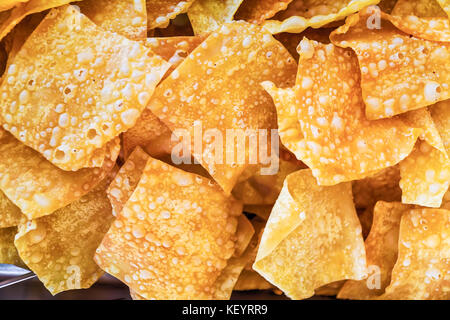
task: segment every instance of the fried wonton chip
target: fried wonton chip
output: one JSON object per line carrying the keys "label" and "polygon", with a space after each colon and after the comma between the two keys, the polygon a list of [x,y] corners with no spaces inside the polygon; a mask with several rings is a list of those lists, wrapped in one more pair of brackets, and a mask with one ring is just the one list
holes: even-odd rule
{"label": "fried wonton chip", "polygon": [[171,19],[173,19],[178,15],[187,11],[194,1],[195,0],[146,0],[147,18],[147,25],[149,30],[159,27],[165,27],[169,24]]}
{"label": "fried wonton chip", "polygon": [[131,196],[139,182],[148,160],[150,158],[148,154],[143,151],[140,147],[136,147],[121,168],[108,188],[107,193],[111,203],[114,217],[116,216],[122,211],[123,207]]}
{"label": "fried wonton chip", "polygon": [[0,129],[0,188],[13,203],[18,206],[28,219],[34,219],[51,213],[60,208],[64,207],[87,193],[106,177],[107,173],[111,171],[119,152],[120,142],[118,137],[108,144],[108,155],[101,168],[87,168],[76,171],[65,171],[55,166],[34,150],[26,146],[2,129]]}
{"label": "fried wonton chip", "polygon": [[377,4],[380,0],[358,0],[354,1],[346,0],[295,0],[289,4],[286,10],[282,11],[275,16],[274,20],[268,20],[262,25],[273,34],[284,32],[297,33],[304,31],[307,27],[319,28],[336,21],[339,21],[369,5]]}
{"label": "fried wonton chip", "polygon": [[[227,265],[222,271],[216,281],[214,285],[213,292],[213,300],[226,300],[230,299],[233,290],[236,290],[237,283],[241,277],[242,273],[245,272],[244,267],[251,257],[251,249],[247,249],[243,254],[238,257],[233,257],[228,260]],[[130,290],[130,294],[133,300],[146,300],[144,298],[132,290]],[[247,233],[245,237],[251,237],[253,234],[253,230],[249,233]]]}
{"label": "fried wonton chip", "polygon": [[211,0],[196,0],[188,11],[188,16],[195,34],[197,35],[214,31],[224,24],[232,21],[235,14],[243,0],[225,0],[221,1]]}
{"label": "fried wonton chip", "polygon": [[365,10],[348,18],[345,25],[333,32],[330,37],[333,43],[345,48],[351,47],[357,54],[361,71],[361,84],[363,97],[366,107],[366,115],[368,119],[381,119],[424,107],[450,98],[450,91],[448,85],[450,81],[450,66],[448,62],[450,47],[449,43],[429,41],[411,36],[402,32],[385,19],[386,15],[382,15],[381,25],[379,29],[367,27],[367,22],[373,15],[377,16],[381,14],[376,8],[369,10]]}
{"label": "fried wonton chip", "polygon": [[[405,113],[405,119],[412,124],[416,124],[424,129],[421,140],[417,142],[416,146],[412,153],[404,160],[400,164],[401,177],[400,184],[402,191],[402,203],[413,204],[430,207],[440,207],[442,198],[449,186],[450,182],[450,160],[445,148],[445,141],[441,135],[435,121],[426,107],[412,112]],[[440,103],[445,104],[446,102]]]}
{"label": "fried wonton chip", "polygon": [[360,281],[348,280],[338,294],[338,298],[343,299],[355,299],[364,300],[374,298],[383,294],[391,279],[391,272],[397,260],[398,248],[399,228],[402,215],[414,206],[404,204],[396,202],[391,203],[387,202],[379,201],[375,206],[373,213],[373,224],[365,243],[367,262],[369,273],[368,278]]}
{"label": "fried wonton chip", "polygon": [[18,225],[21,221],[26,220],[25,216],[24,216],[19,208],[0,190],[0,228],[6,228]]}
{"label": "fried wonton chip", "polygon": [[402,203],[422,205],[420,206],[440,208],[443,197],[450,185],[450,161],[446,153],[439,150],[431,146],[426,141],[419,141],[411,154],[399,164],[401,176],[400,185],[402,192]]}
{"label": "fried wonton chip", "polygon": [[235,20],[245,20],[254,23],[259,24],[272,17],[278,12],[287,8],[288,4],[294,0],[267,0],[263,1],[255,0],[244,0],[237,12],[235,16]]}
{"label": "fried wonton chip", "polygon": [[104,29],[111,32],[116,32],[132,40],[142,40],[146,38],[147,34],[147,21],[146,0],[84,0],[84,1],[77,3],[83,13],[95,23]]}
{"label": "fried wonton chip", "polygon": [[384,293],[379,299],[402,300],[450,300],[450,277],[449,273],[450,267],[450,211],[442,209],[413,209],[403,215],[400,224],[400,231],[398,245],[398,259],[392,271],[391,282]]}
{"label": "fried wonton chip", "polygon": [[288,296],[294,299],[308,298],[314,294],[314,290],[328,283],[345,279],[363,279],[366,275],[366,266],[364,245],[360,226],[353,203],[350,183],[343,183],[335,186],[327,187],[318,186],[310,170],[300,170],[288,176],[280,195],[273,209],[263,233],[257,256],[253,268],[266,279],[278,287]]}
{"label": "fried wonton chip", "polygon": [[232,198],[225,195],[218,185],[206,178],[175,168],[155,159],[149,158],[138,185],[106,235],[97,251],[96,260],[101,268],[126,283],[131,289],[144,298],[168,299],[211,298],[214,293],[212,289],[218,277],[235,251],[237,218],[242,211],[242,205]]}
{"label": "fried wonton chip", "polygon": [[399,186],[400,176],[400,170],[398,165],[396,165],[382,170],[374,175],[367,177],[363,179],[354,181],[352,185],[355,207],[359,209],[371,208],[379,201],[385,201],[392,202],[401,200],[402,191]]}
{"label": "fried wonton chip", "polygon": [[103,181],[93,190],[78,200],[48,216],[26,222],[19,225],[15,243],[21,257],[30,269],[34,272],[53,295],[63,291],[90,287],[103,273],[93,260],[95,251],[108,230],[113,218],[110,202],[106,194],[107,181]]}
{"label": "fried wonton chip", "polygon": [[[231,191],[241,173],[251,162],[249,158],[258,146],[256,142],[248,148],[247,144],[253,132],[258,132],[252,137],[265,137],[261,134],[263,130],[272,141],[275,135],[271,135],[271,130],[276,128],[276,112],[272,100],[259,84],[262,80],[270,80],[278,83],[280,87],[292,85],[295,76],[296,64],[285,48],[269,34],[257,26],[244,22],[236,22],[223,25],[220,30],[211,35],[184,60],[174,72],[158,86],[149,104],[150,110],[167,125],[180,140],[180,144],[187,146],[190,152],[228,194]],[[195,147],[194,140],[200,130],[211,137],[203,139],[201,149]],[[244,153],[235,152],[239,144],[246,145]],[[264,161],[261,156],[257,158],[255,165]],[[271,153],[271,147],[266,147],[267,154]]]}
{"label": "fried wonton chip", "polygon": [[[141,146],[151,156],[159,159],[164,156],[171,154],[172,148],[178,143],[171,140],[172,134],[171,130],[148,109],[145,109],[140,116],[135,125],[123,134],[123,144],[125,159],[131,153],[136,146]],[[183,60],[206,38],[202,36],[189,37],[152,38],[148,38],[145,45],[172,65],[165,75],[164,78],[170,75]]]}
{"label": "fried wonton chip", "polygon": [[446,14],[435,0],[399,0],[392,12],[392,16],[384,15],[384,17],[390,21],[398,28],[404,32],[415,36],[416,37],[434,41],[450,41],[450,22]]}
{"label": "fried wonton chip", "polygon": [[17,232],[17,227],[10,227],[8,228],[0,228],[0,264],[10,264],[15,265],[21,267],[25,266],[18,253],[16,248],[14,244],[14,238]]}
{"label": "fried wonton chip", "polygon": [[71,0],[31,0],[24,3],[20,4],[9,12],[6,18],[1,19],[0,30],[0,40],[4,38],[10,31],[28,15],[35,13],[44,11],[56,7],[65,5],[71,2]]}
{"label": "fried wonton chip", "polygon": [[[300,60],[296,87],[283,92],[269,83],[262,84],[274,98],[278,114],[279,133],[283,144],[310,168],[320,185],[333,185],[341,182],[365,178],[384,168],[394,165],[404,159],[411,151],[419,134],[423,132],[423,128],[415,128],[400,117],[378,121],[368,121],[365,116],[360,84],[360,76],[358,62],[351,50],[339,48],[331,44],[326,45],[304,39],[299,46]],[[284,94],[285,103],[278,98]]]}
{"label": "fried wonton chip", "polygon": [[[252,256],[253,247],[246,248],[244,247],[245,252],[241,253],[237,256],[230,258],[227,262],[226,268],[224,268],[214,284],[213,291],[213,300],[226,300],[230,299],[232,292],[235,288],[240,277],[246,264],[248,263]],[[238,237],[243,237],[249,240],[252,239],[254,232],[253,228],[249,229],[245,227],[239,230],[242,222],[248,226],[249,224],[248,219],[245,223],[246,218],[242,215],[241,215],[239,220],[237,233]],[[133,300],[144,300],[146,299],[130,289],[130,294]],[[248,242],[244,245],[247,246]],[[241,219],[242,216],[245,219]]]}
{"label": "fried wonton chip", "polygon": [[[27,145],[40,152],[52,163],[65,170],[77,170],[84,167],[101,165],[104,158],[105,144],[122,132],[132,127],[147,103],[154,89],[170,65],[141,44],[127,39],[119,35],[103,31],[72,6],[65,6],[51,11],[28,39],[10,65],[0,90],[1,117],[5,128]],[[64,54],[60,54],[62,45],[65,49]]]}
{"label": "fried wonton chip", "polygon": [[190,36],[168,37],[147,38],[145,45],[158,55],[160,56],[171,64],[170,68],[167,72],[165,76],[166,77],[171,74],[186,57],[206,39],[206,35],[201,35],[197,36]]}

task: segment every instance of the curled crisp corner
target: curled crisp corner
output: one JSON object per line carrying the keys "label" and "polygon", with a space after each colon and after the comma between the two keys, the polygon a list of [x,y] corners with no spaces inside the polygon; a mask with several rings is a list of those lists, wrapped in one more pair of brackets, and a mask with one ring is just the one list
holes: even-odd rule
{"label": "curled crisp corner", "polygon": [[345,7],[340,9],[337,13],[333,13],[325,15],[319,15],[308,19],[300,16],[293,16],[288,18],[283,21],[271,20],[267,20],[263,25],[270,33],[275,34],[284,32],[293,33],[300,33],[309,27],[316,28],[320,28],[330,23],[341,20],[369,6],[378,4],[381,0],[353,0]]}
{"label": "curled crisp corner", "polygon": [[283,187],[276,204],[274,206],[268,220],[262,236],[253,268],[258,271],[258,261],[262,260],[272,253],[275,248],[298,227],[303,220],[296,212],[297,204],[291,193],[289,185],[289,176],[287,176],[283,184]]}

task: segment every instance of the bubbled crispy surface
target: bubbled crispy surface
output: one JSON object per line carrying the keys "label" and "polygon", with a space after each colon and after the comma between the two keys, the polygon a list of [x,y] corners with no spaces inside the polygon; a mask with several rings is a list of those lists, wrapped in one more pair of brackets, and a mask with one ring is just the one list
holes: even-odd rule
{"label": "bubbled crispy surface", "polygon": [[263,25],[267,29],[273,34],[285,32],[298,33],[302,32],[309,27],[318,28],[322,27],[343,19],[348,16],[368,6],[377,4],[380,0],[338,0],[295,0],[288,5],[287,9],[280,12],[271,20],[267,20]]}
{"label": "bubbled crispy surface", "polygon": [[93,260],[95,251],[109,227],[113,219],[110,202],[106,194],[107,181],[103,181],[93,190],[78,200],[48,216],[43,217],[19,224],[19,231],[14,242],[21,257],[29,268],[35,273],[52,294],[71,289],[89,288],[103,273]]}
{"label": "bubbled crispy surface", "polygon": [[366,263],[364,245],[360,226],[352,200],[351,183],[344,183],[330,187],[318,186],[315,179],[309,170],[300,170],[288,176],[285,182],[284,187],[273,209],[263,233],[257,256],[253,268],[266,279],[279,288],[288,296],[294,299],[303,299],[314,295],[314,290],[328,283],[346,279],[352,279],[359,280],[366,276]]}
{"label": "bubbled crispy surface", "polygon": [[[191,141],[187,141],[193,151],[194,125],[201,126],[204,133],[209,129],[219,130],[225,138],[225,129],[265,129],[276,128],[276,112],[271,98],[259,84],[265,80],[271,80],[281,87],[292,85],[295,76],[296,64],[285,48],[270,35],[258,27],[244,22],[236,22],[225,25],[211,35],[185,59],[171,75],[159,85],[149,104],[149,108],[171,129],[186,129],[190,133]],[[202,155],[194,155],[197,159],[226,192],[230,192],[240,174],[248,163],[235,165],[226,162],[225,142],[221,164],[215,163],[213,141],[203,142]]]}
{"label": "bubbled crispy surface", "polygon": [[[131,153],[136,146],[141,146],[150,155],[157,158],[165,155],[169,155],[176,143],[171,140],[172,133],[168,127],[157,117],[152,113],[150,109],[146,108],[142,113],[134,126],[128,130],[123,135],[123,145],[125,156],[126,157]],[[167,78],[176,68],[207,36],[183,36],[181,37],[167,37],[147,38],[145,45],[158,55],[171,64],[171,66],[163,78]]]}
{"label": "bubbled crispy surface", "polygon": [[[12,31],[14,27],[22,21],[25,17],[34,13],[42,12],[49,9],[65,5],[71,2],[70,0],[29,0],[27,1],[21,1],[27,3],[22,3],[13,8],[8,11],[4,11],[0,13],[0,39],[3,39],[8,33]],[[73,1],[76,2],[77,0]]]}
{"label": "bubbled crispy surface", "polygon": [[195,34],[198,35],[215,31],[223,24],[233,21],[233,17],[241,4],[244,0],[226,0],[222,1],[208,0],[196,0],[188,11],[188,16]]}
{"label": "bubbled crispy surface", "polygon": [[145,44],[148,47],[155,53],[160,56],[172,65],[167,72],[165,76],[166,77],[172,73],[181,62],[196,48],[206,39],[207,35],[191,36],[163,37],[147,38]]}
{"label": "bubbled crispy surface", "polygon": [[366,279],[358,281],[354,280],[347,280],[337,297],[344,299],[358,299],[362,300],[375,298],[384,293],[391,280],[391,272],[397,260],[398,248],[399,228],[402,215],[410,209],[414,208],[414,206],[400,203],[401,202],[390,202],[378,201],[373,210],[373,223],[369,234],[365,242],[366,255],[368,268],[379,268],[371,270],[371,275],[375,274],[379,275],[379,288],[370,288],[369,286],[377,284],[371,279]]}
{"label": "bubbled crispy surface", "polygon": [[368,119],[377,119],[391,117],[398,114],[424,107],[449,98],[450,92],[448,85],[450,81],[450,67],[448,63],[450,44],[445,42],[428,41],[411,36],[399,30],[386,19],[382,19],[381,29],[369,29],[365,26],[369,11],[363,11],[347,19],[346,24],[333,32],[331,36],[332,42],[342,47],[351,47],[357,55],[361,71],[361,84],[363,97],[366,107],[365,111]]}
{"label": "bubbled crispy surface", "polygon": [[168,25],[171,19],[175,18],[179,14],[187,11],[187,10],[192,4],[195,0],[186,0],[182,1],[178,0],[146,0],[147,16],[147,25],[148,29],[153,29],[159,27],[164,27]]}
{"label": "bubbled crispy surface", "polygon": [[379,299],[426,300],[448,300],[450,297],[450,279],[449,275],[450,265],[450,246],[449,241],[450,237],[449,233],[450,227],[450,211],[442,209],[413,209],[403,215],[401,219],[398,248],[398,259],[392,271],[392,280],[385,293]]}
{"label": "bubbled crispy surface", "polygon": [[297,110],[282,108],[292,112],[297,112],[298,126],[303,137],[302,141],[294,122],[287,122],[285,127],[283,118],[278,120],[280,135],[284,144],[283,135],[287,135],[292,140],[288,142],[297,157],[310,167],[319,184],[326,185],[333,185],[343,181],[349,181],[366,177],[384,168],[394,165],[405,158],[413,148],[417,137],[422,130],[411,126],[403,119],[397,117],[380,121],[369,121],[364,114],[365,107],[361,93],[358,61],[352,51],[340,48],[330,44],[326,45],[304,39],[299,46],[300,60],[296,86]]}
{"label": "bubbled crispy surface", "polygon": [[5,128],[27,145],[38,151],[54,164],[65,170],[77,170],[84,167],[97,166],[105,157],[95,153],[115,136],[133,126],[149,99],[152,91],[170,65],[138,43],[115,34],[104,32],[87,18],[69,5],[51,11],[28,39],[11,64],[0,89],[2,109],[1,116]]}
{"label": "bubbled crispy surface", "polygon": [[404,32],[415,36],[421,38],[433,41],[450,41],[450,22],[446,14],[436,1],[420,0],[399,0],[393,9],[391,17],[390,15],[383,15],[398,28]]}
{"label": "bubbled crispy surface", "polygon": [[237,217],[242,211],[242,205],[224,195],[218,186],[210,180],[175,168],[151,158],[147,164],[137,187],[121,213],[106,235],[96,254],[96,261],[104,270],[123,281],[134,291],[147,299],[207,299],[212,297],[214,283],[232,255],[235,249]]}
{"label": "bubbled crispy surface", "polygon": [[89,192],[111,171],[118,156],[120,145],[117,137],[107,145],[107,155],[101,168],[87,168],[76,171],[65,171],[55,166],[34,150],[21,143],[9,133],[0,128],[0,188],[15,205],[19,207],[29,220],[53,213],[54,211],[67,205]]}
{"label": "bubbled crispy surface", "polygon": [[422,205],[420,206],[440,208],[443,197],[450,185],[450,161],[446,153],[438,150],[434,148],[424,141],[419,141],[411,154],[399,164],[401,177],[399,184],[402,190],[402,203]]}

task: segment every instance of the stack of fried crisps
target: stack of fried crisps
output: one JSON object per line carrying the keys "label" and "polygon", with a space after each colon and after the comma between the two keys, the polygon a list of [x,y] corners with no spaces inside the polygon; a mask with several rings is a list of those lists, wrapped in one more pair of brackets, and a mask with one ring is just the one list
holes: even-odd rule
{"label": "stack of fried crisps", "polygon": [[89,288],[106,272],[129,286],[132,299],[229,299],[234,291],[273,290],[293,299],[305,299],[319,294],[345,299],[450,299],[450,12],[448,2],[437,0],[223,0],[85,0],[73,1],[13,0],[0,3],[0,262],[31,269],[52,294],[73,289]]}

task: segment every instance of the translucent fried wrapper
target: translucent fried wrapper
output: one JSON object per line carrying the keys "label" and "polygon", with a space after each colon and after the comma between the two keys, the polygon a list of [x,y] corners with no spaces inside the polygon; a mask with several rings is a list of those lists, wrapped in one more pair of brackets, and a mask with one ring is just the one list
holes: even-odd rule
{"label": "translucent fried wrapper", "polygon": [[106,187],[109,182],[107,178],[93,190],[78,200],[48,216],[28,221],[19,225],[19,231],[15,240],[15,244],[21,257],[27,265],[39,278],[46,287],[53,295],[63,291],[74,289],[89,288],[103,273],[93,260],[95,251],[108,229],[113,219],[110,202],[106,194]]}
{"label": "translucent fried wrapper", "polygon": [[300,170],[287,177],[280,195],[273,209],[263,233],[257,256],[253,268],[267,280],[278,287],[288,296],[293,299],[303,299],[314,295],[314,290],[322,286],[339,280],[350,279],[360,280],[366,276],[366,262],[364,244],[358,219],[353,203],[350,183],[343,183],[336,186],[326,187],[319,186],[309,170]]}
{"label": "translucent fried wrapper", "polygon": [[323,27],[333,22],[341,20],[367,6],[376,4],[381,0],[358,0],[354,1],[346,0],[293,0],[286,9],[275,16],[273,20],[266,21],[263,26],[274,34],[283,32],[298,33],[303,32],[307,27],[319,28]]}
{"label": "translucent fried wrapper", "polygon": [[399,0],[393,9],[391,16],[385,15],[383,16],[387,19],[399,29],[406,33],[413,35],[416,37],[434,41],[450,41],[450,22],[448,16],[435,0]]}
{"label": "translucent fried wrapper", "polygon": [[400,169],[401,179],[399,184],[402,190],[402,203],[415,204],[427,207],[433,207],[438,208],[441,206],[443,197],[450,185],[450,161],[446,153],[439,150],[431,146],[426,141],[419,141],[411,154],[399,164]]}
{"label": "translucent fried wrapper", "polygon": [[378,299],[403,300],[446,300],[450,299],[450,280],[449,276],[450,264],[450,246],[449,242],[450,236],[450,211],[442,209],[413,209],[403,214],[401,221],[398,246],[398,259],[392,271],[391,282],[384,294]]}
{"label": "translucent fried wrapper", "polygon": [[5,194],[23,213],[29,219],[33,219],[50,214],[78,199],[93,189],[99,182],[103,180],[112,169],[119,152],[120,142],[117,138],[109,143],[107,149],[108,155],[101,168],[87,168],[76,171],[65,171],[57,167],[48,161],[39,153],[23,144],[6,131],[0,128],[0,188]]}
{"label": "translucent fried wrapper", "polygon": [[320,185],[334,185],[342,182],[365,178],[396,164],[408,156],[415,144],[417,137],[425,130],[418,124],[413,124],[400,117],[375,121],[369,121],[364,114],[365,107],[361,92],[358,60],[351,50],[339,48],[331,44],[326,45],[304,38],[298,46],[300,58],[296,84],[294,88],[281,90],[269,82],[264,82],[263,87],[273,96],[278,115],[278,129],[282,143],[312,170]]}
{"label": "translucent fried wrapper", "polygon": [[[106,144],[120,133],[132,127],[149,100],[152,92],[170,65],[141,44],[102,30],[72,6],[63,6],[51,11],[27,40],[15,57],[0,88],[2,105],[8,105],[8,108],[2,108],[0,115],[5,129],[9,131],[21,141],[41,153],[44,157],[63,170],[77,170],[84,167],[100,167],[105,157]],[[64,44],[65,54],[58,54],[60,42]]]}
{"label": "translucent fried wrapper", "polygon": [[353,299],[364,300],[376,298],[384,293],[391,280],[391,272],[397,260],[398,250],[399,228],[402,215],[414,206],[396,202],[388,203],[390,202],[379,201],[374,208],[373,213],[373,224],[365,243],[368,270],[369,272],[368,278],[360,281],[350,280],[346,281],[339,293],[337,298],[344,299]]}
{"label": "translucent fried wrapper", "polygon": [[[19,1],[22,2],[26,2],[18,5],[7,13],[2,13],[0,20],[0,40],[4,38],[14,27],[22,21],[25,17],[34,13],[42,12],[49,9],[65,5],[73,1],[69,0],[31,0],[27,1]],[[79,0],[75,0],[74,2],[80,1]]]}
{"label": "translucent fried wrapper", "polygon": [[224,24],[232,21],[235,14],[243,0],[225,0],[221,1],[209,0],[196,0],[188,11],[188,16],[194,31],[196,35],[212,32],[214,31]]}
{"label": "translucent fried wrapper", "polygon": [[[131,153],[136,146],[141,146],[147,153],[153,157],[160,159],[171,154],[172,149],[176,146],[177,141],[172,141],[172,132],[161,120],[152,113],[150,109],[146,108],[142,113],[134,126],[128,130],[123,135],[123,146],[125,158]],[[204,36],[182,36],[184,37],[151,38],[147,38],[145,45],[172,65],[166,73],[164,78],[170,75],[176,68],[206,37]]]}
{"label": "translucent fried wrapper", "polygon": [[[138,184],[97,250],[96,261],[101,268],[124,282],[136,293],[146,299],[210,299],[219,292],[215,285],[221,273],[225,270],[239,243],[243,244],[249,236],[244,236],[241,242],[236,234],[239,216],[242,211],[242,205],[231,197],[225,195],[218,185],[206,178],[181,170],[149,157]],[[233,275],[237,267],[233,265]],[[204,251],[206,245],[209,249]]]}
{"label": "translucent fried wrapper", "polygon": [[[365,111],[367,118],[372,120],[391,117],[398,114],[428,106],[450,98],[448,87],[450,72],[448,61],[450,47],[450,43],[424,40],[402,32],[389,22],[388,15],[380,13],[377,9],[367,9],[346,19],[346,25],[339,28],[330,35],[333,43],[345,48],[351,47],[357,54],[361,73],[361,84],[363,98],[366,106]],[[367,20],[373,21],[377,16],[380,20],[380,28],[368,28]]]}

